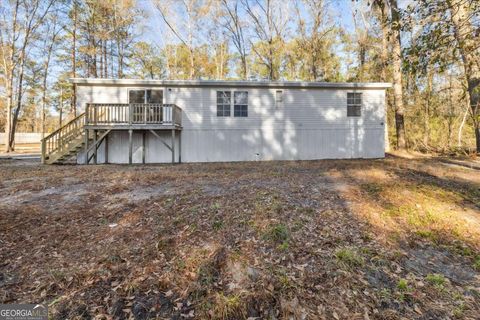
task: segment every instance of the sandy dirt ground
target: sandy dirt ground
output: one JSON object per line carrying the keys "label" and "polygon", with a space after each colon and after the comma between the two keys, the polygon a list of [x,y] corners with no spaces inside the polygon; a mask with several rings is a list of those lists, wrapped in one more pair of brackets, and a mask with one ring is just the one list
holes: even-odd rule
{"label": "sandy dirt ground", "polygon": [[379,160],[343,160],[128,166],[116,165],[80,166],[43,166],[37,161],[0,159],[0,303],[47,303],[53,319],[351,319],[478,319],[480,312],[480,172],[475,162],[436,158],[389,158]]}
{"label": "sandy dirt ground", "polygon": [[41,144],[37,143],[38,144],[19,144],[15,146],[15,150],[14,152],[6,153],[5,150],[5,144],[0,144],[0,159],[4,158],[8,158],[22,156],[38,156],[38,158],[41,154]]}

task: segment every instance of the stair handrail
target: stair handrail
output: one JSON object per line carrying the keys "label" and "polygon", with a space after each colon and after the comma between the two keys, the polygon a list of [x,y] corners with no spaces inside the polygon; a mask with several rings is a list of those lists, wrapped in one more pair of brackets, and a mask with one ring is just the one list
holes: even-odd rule
{"label": "stair handrail", "polygon": [[82,134],[85,123],[85,113],[82,113],[71,120],[64,125],[54,131],[46,136],[41,140],[42,144],[42,163],[45,163],[45,160],[51,155],[56,152],[63,150],[67,144]]}

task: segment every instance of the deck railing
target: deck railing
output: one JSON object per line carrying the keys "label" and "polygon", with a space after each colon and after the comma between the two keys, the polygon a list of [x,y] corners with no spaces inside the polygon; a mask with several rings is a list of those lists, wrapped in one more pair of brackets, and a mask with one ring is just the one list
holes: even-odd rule
{"label": "deck railing", "polygon": [[86,117],[85,121],[86,125],[149,125],[153,124],[170,125],[176,125],[181,126],[181,119],[182,113],[181,108],[173,104],[95,104],[86,104]]}
{"label": "deck railing", "polygon": [[83,131],[83,127],[85,123],[85,113],[82,113],[58,129],[46,136],[42,140],[42,162],[45,162],[46,159],[52,155],[58,152],[62,152],[65,147],[72,141],[79,137]]}

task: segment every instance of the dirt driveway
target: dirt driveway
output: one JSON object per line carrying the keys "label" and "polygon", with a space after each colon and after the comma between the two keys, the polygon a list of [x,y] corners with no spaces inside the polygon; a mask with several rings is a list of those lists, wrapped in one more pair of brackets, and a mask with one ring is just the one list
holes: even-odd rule
{"label": "dirt driveway", "polygon": [[389,158],[382,160],[338,160],[291,162],[269,162],[132,166],[107,165],[89,166],[43,166],[36,162],[0,160],[0,303],[48,303],[54,318],[139,319],[155,318],[240,319],[477,319],[480,312],[480,170],[444,159],[412,159]]}

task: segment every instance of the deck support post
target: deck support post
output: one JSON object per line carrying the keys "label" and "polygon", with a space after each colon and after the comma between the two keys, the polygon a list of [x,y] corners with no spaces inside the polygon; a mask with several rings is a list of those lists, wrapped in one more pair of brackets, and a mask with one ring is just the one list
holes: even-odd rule
{"label": "deck support post", "polygon": [[145,164],[146,145],[146,131],[144,131],[146,130],[142,131],[142,163]]}
{"label": "deck support post", "polygon": [[[96,145],[97,143],[97,130],[93,130],[93,144]],[[94,153],[94,164],[97,164],[97,156],[98,146],[96,146],[93,151]]]}
{"label": "deck support post", "polygon": [[179,143],[179,152],[178,150],[179,156],[179,163],[181,163],[181,154],[182,150],[181,143],[181,139],[182,135],[180,131],[178,135]]}
{"label": "deck support post", "polygon": [[171,146],[172,160],[172,164],[176,163],[175,162],[175,129],[172,129],[171,134],[172,134],[171,139]]}
{"label": "deck support post", "polygon": [[105,149],[104,153],[105,157],[104,162],[106,164],[108,164],[108,147],[109,135],[108,133],[105,137]]}
{"label": "deck support post", "polygon": [[133,130],[131,129],[127,130],[129,131],[129,164],[132,164],[132,159],[133,143]]}
{"label": "deck support post", "polygon": [[88,143],[89,139],[88,134],[89,136],[89,130],[87,129],[85,129],[85,143],[84,141],[85,149],[85,164],[88,165],[88,158],[89,160],[88,153]]}

